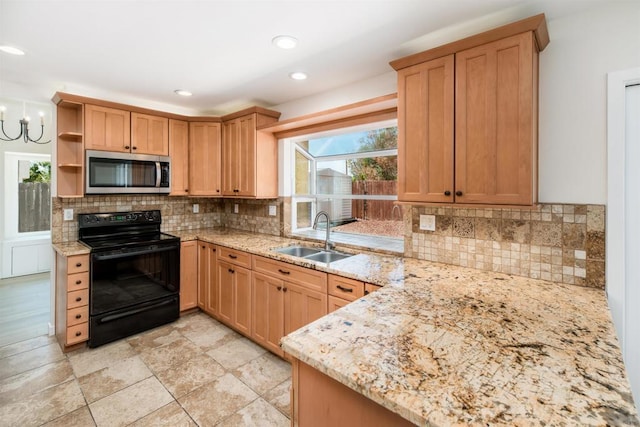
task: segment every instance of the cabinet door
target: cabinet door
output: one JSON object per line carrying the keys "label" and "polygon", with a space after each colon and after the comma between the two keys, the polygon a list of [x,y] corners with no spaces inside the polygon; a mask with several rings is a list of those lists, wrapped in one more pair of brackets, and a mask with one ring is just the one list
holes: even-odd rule
{"label": "cabinet door", "polygon": [[233,300],[234,309],[233,312],[233,326],[240,332],[247,336],[251,336],[252,328],[252,299],[251,270],[242,267],[233,266],[234,273]]}
{"label": "cabinet door", "polygon": [[510,204],[531,205],[534,201],[536,177],[537,139],[537,54],[534,49],[533,33],[528,32],[460,52],[456,56],[456,202],[469,203]]}
{"label": "cabinet door", "polygon": [[188,122],[170,119],[169,122],[169,155],[171,159],[171,190],[170,195],[184,196],[189,194],[189,144],[188,135],[189,126]]}
{"label": "cabinet door", "polygon": [[99,150],[123,152],[130,152],[130,112],[122,110],[85,104],[85,148]]}
{"label": "cabinet door", "polygon": [[209,264],[210,260],[209,256],[210,248],[210,244],[205,242],[198,242],[198,283],[197,290],[198,288],[197,303],[198,307],[204,311],[206,311],[207,292],[209,280]]}
{"label": "cabinet door", "polygon": [[453,202],[454,198],[454,121],[454,62],[453,55],[443,57],[403,69],[398,72],[398,200],[421,202]]}
{"label": "cabinet door", "polygon": [[239,268],[223,260],[218,260],[218,272],[217,276],[218,284],[218,319],[223,322],[231,326],[233,322],[234,300],[233,302],[234,291],[235,270]]}
{"label": "cabinet door", "polygon": [[256,196],[256,119],[255,114],[250,114],[224,123],[224,139],[222,151],[222,155],[224,168],[223,183],[223,195],[228,196]]}
{"label": "cabinet door", "polygon": [[131,116],[132,129],[131,146],[132,153],[169,156],[169,138],[168,119],[163,117],[137,113],[133,112]]}
{"label": "cabinet door", "polygon": [[207,285],[205,305],[205,311],[212,316],[217,318],[218,314],[218,296],[217,263],[217,247],[209,243],[207,255]]}
{"label": "cabinet door", "polygon": [[189,147],[190,151],[189,162],[189,194],[193,196],[217,196],[221,195],[221,168],[220,164],[221,148],[221,130],[220,123],[198,122],[191,122],[189,125]]}
{"label": "cabinet door", "polygon": [[324,292],[311,291],[301,286],[285,282],[283,290],[285,297],[285,335],[308,324],[321,317],[327,314],[327,294]]}
{"label": "cabinet door", "polygon": [[180,310],[182,311],[197,307],[198,291],[198,248],[197,241],[190,241],[181,243],[180,264]]}
{"label": "cabinet door", "polygon": [[282,280],[259,273],[252,272],[252,285],[253,313],[252,322],[253,326],[252,335],[253,340],[274,353],[282,356],[283,352],[279,345],[279,341],[284,335],[284,294],[282,290],[284,286]]}

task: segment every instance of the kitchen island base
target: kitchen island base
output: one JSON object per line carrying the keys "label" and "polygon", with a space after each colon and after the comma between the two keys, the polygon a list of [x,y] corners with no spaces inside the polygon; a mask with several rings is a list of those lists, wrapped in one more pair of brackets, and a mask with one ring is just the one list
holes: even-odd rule
{"label": "kitchen island base", "polygon": [[305,427],[357,427],[361,426],[374,427],[391,427],[414,426],[412,423],[362,395],[297,359],[293,358],[292,363],[292,426]]}

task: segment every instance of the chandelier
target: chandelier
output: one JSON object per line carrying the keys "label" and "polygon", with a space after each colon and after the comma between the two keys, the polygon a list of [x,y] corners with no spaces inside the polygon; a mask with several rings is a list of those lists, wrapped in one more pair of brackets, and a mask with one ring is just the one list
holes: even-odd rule
{"label": "chandelier", "polygon": [[21,138],[23,139],[25,143],[31,142],[38,144],[47,144],[51,142],[51,140],[45,141],[41,141],[44,134],[44,113],[42,112],[39,113],[40,119],[41,135],[37,138],[33,140],[29,135],[29,130],[28,126],[31,119],[27,116],[23,115],[23,118],[19,120],[20,126],[20,132],[17,137],[13,138],[6,134],[4,127],[4,113],[6,109],[4,106],[0,106],[0,130],[2,133],[0,136],[0,140],[9,142],[11,141],[15,141]]}

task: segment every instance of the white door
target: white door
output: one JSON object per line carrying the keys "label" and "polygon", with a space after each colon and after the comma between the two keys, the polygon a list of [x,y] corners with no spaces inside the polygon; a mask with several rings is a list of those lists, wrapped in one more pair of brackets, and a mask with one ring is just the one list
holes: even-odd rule
{"label": "white door", "polygon": [[635,401],[640,403],[640,262],[640,159],[640,68],[620,72],[610,73],[608,77],[607,158],[608,169],[607,222],[606,230],[607,240],[606,256],[607,274],[607,296]]}

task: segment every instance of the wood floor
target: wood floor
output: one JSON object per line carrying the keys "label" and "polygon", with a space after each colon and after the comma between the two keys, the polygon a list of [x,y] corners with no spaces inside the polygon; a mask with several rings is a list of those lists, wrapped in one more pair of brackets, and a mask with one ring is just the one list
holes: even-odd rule
{"label": "wood floor", "polygon": [[0,280],[0,347],[46,334],[48,333],[48,324],[50,317],[50,277],[49,273],[40,274]]}

